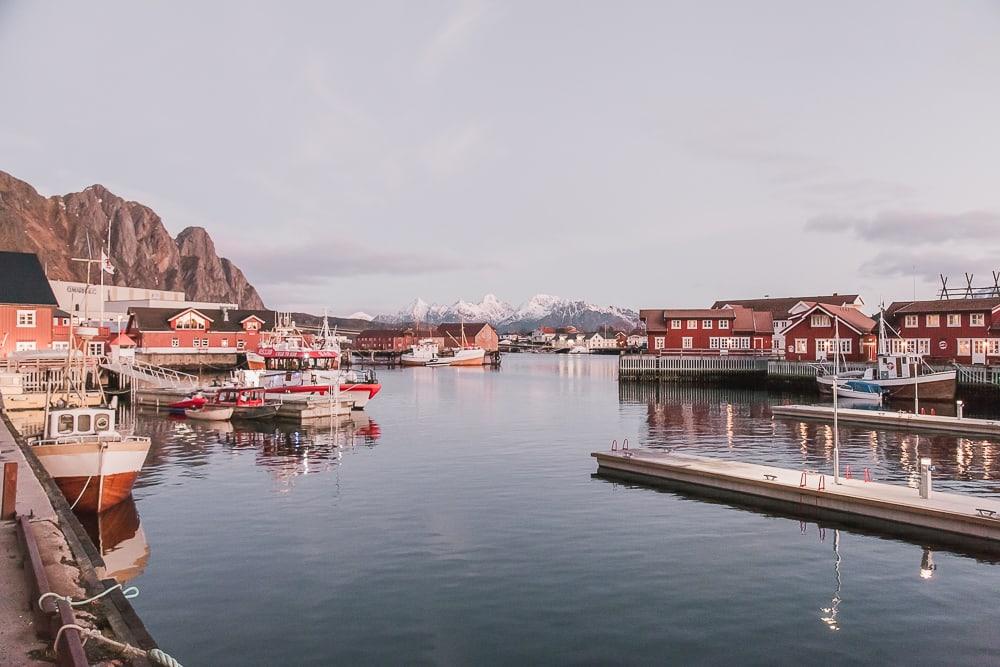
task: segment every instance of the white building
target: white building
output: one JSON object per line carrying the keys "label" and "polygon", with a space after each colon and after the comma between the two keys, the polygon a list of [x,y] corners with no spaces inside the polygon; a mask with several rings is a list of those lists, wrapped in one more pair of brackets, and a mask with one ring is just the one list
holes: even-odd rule
{"label": "white building", "polygon": [[90,317],[96,318],[102,310],[102,295],[104,300],[103,310],[112,320],[119,314],[125,315],[131,307],[184,308],[218,309],[223,307],[236,309],[239,305],[213,302],[188,301],[184,292],[113,285],[100,286],[77,282],[49,280],[51,286],[60,308],[75,317],[82,318],[88,312]]}

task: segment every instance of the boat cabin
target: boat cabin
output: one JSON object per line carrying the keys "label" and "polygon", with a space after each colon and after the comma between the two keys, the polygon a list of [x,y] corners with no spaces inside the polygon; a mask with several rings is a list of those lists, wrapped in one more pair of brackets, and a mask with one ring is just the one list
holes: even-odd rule
{"label": "boat cabin", "polygon": [[255,387],[231,388],[227,387],[219,390],[215,397],[214,404],[230,406],[260,406],[266,404],[265,388],[261,387]]}
{"label": "boat cabin", "polygon": [[926,365],[921,355],[913,354],[909,355],[882,355],[878,356],[877,379],[882,380],[901,378],[911,378],[926,374]]}
{"label": "boat cabin", "polygon": [[58,438],[82,436],[90,436],[114,433],[115,421],[115,415],[114,410],[107,408],[99,408],[79,407],[81,408],[54,410],[49,413],[46,429],[46,436],[50,438]]}
{"label": "boat cabin", "polygon": [[338,353],[328,350],[314,350],[302,352],[286,353],[281,350],[270,349],[266,350],[262,349],[258,352],[264,359],[265,369],[273,371],[331,370],[339,368]]}

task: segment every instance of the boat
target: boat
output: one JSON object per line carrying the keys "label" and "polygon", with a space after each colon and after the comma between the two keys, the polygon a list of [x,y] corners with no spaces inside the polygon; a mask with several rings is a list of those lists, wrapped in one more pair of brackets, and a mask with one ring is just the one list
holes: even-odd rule
{"label": "boat", "polygon": [[881,404],[884,391],[879,384],[867,381],[853,379],[837,384],[837,394],[839,398],[850,399],[857,402],[867,402]]}
{"label": "boat", "polygon": [[213,421],[226,421],[233,417],[234,407],[217,407],[206,404],[197,408],[189,408],[184,410],[184,414],[189,418],[198,420]]}
{"label": "boat", "polygon": [[590,354],[591,350],[587,347],[578,345],[571,348],[568,353],[571,354]]}
{"label": "boat", "polygon": [[438,357],[433,360],[426,363],[425,366],[428,367],[439,367],[450,366],[452,365],[453,357],[448,356],[444,357]]}
{"label": "boat", "polygon": [[820,370],[817,374],[817,381],[820,391],[829,394],[835,381],[839,384],[845,380],[858,379],[873,382],[879,385],[888,397],[902,399],[951,400],[955,398],[957,383],[957,369],[939,371],[929,366],[921,355],[912,353],[890,353],[883,309],[880,319],[879,342],[879,351],[875,368],[860,372],[830,374]]}
{"label": "boat", "polygon": [[[433,365],[466,366],[483,366],[485,362],[485,349],[479,346],[468,344],[465,334],[463,321],[461,328],[461,336],[460,347],[453,348],[453,353],[451,357],[441,357],[449,359],[448,364],[440,364],[436,363]],[[454,340],[454,335],[447,334]]]}
{"label": "boat", "polygon": [[279,405],[278,401],[268,400],[265,395],[265,387],[223,387],[205,404],[205,408],[212,409],[228,407],[232,409],[232,417],[237,419],[258,420],[272,419],[276,417]]}
{"label": "boat", "polygon": [[421,339],[418,343],[411,346],[411,351],[401,355],[400,360],[401,365],[406,366],[424,366],[433,361],[439,357],[439,345],[432,339]]}
{"label": "boat", "polygon": [[115,429],[115,411],[108,407],[67,407],[48,410],[42,436],[28,440],[33,452],[60,489],[73,509],[83,512],[100,513],[118,504],[130,496],[134,482],[146,459],[151,443],[148,437],[122,435]]}
{"label": "boat", "polygon": [[209,400],[199,391],[182,400],[168,404],[168,411],[183,414],[186,410],[193,409],[198,409],[204,406]]}

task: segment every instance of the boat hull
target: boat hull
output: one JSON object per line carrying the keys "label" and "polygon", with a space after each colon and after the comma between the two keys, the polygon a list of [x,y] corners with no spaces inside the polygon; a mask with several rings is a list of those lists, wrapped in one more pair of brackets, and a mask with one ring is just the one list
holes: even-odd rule
{"label": "boat hull", "polygon": [[234,418],[248,420],[266,420],[273,419],[277,416],[278,408],[278,404],[273,405],[247,406],[234,406],[232,416]]}
{"label": "boat hull", "polygon": [[484,365],[485,355],[485,350],[481,349],[467,350],[457,350],[449,365],[454,366],[480,366]]}
{"label": "boat hull", "polygon": [[[955,398],[957,385],[957,371],[945,371],[922,375],[912,378],[872,379],[876,383],[886,391],[891,398],[911,399],[918,395],[919,399],[948,401]],[[832,393],[833,376],[818,376],[816,379],[821,392]]]}
{"label": "boat hull", "polygon": [[233,408],[213,408],[204,407],[196,409],[188,409],[183,412],[189,418],[197,420],[212,421],[225,421],[230,419],[233,414]]}
{"label": "boat hull", "polygon": [[114,506],[129,496],[136,478],[147,456],[150,444],[147,438],[134,440],[37,445],[34,450],[39,460],[70,503],[78,511],[98,513]]}

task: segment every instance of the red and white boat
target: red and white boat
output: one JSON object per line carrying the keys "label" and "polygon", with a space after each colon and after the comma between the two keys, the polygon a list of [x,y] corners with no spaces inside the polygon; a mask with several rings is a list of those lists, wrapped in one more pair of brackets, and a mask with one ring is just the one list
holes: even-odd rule
{"label": "red and white boat", "polygon": [[116,505],[130,496],[134,482],[146,459],[152,441],[147,437],[121,435],[115,428],[115,411],[110,408],[77,407],[51,410],[47,415],[43,435],[29,441],[34,453],[65,496],[73,509],[85,512],[99,513]]}
{"label": "red and white boat", "polygon": [[337,387],[342,396],[352,401],[355,409],[363,409],[372,398],[380,392],[381,386],[373,372],[360,373],[340,371],[341,349],[325,317],[323,327],[316,337],[308,337],[298,330],[289,313],[281,313],[272,331],[266,332],[256,355],[247,354],[249,369],[260,371],[257,384],[266,388],[268,394],[281,393],[300,393],[325,394],[333,387]]}

